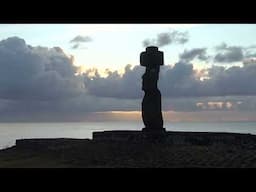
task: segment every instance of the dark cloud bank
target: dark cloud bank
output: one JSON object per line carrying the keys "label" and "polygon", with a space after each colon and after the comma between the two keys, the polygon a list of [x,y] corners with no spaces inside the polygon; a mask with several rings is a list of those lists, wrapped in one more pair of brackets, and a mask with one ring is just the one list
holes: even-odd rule
{"label": "dark cloud bank", "polygon": [[[27,45],[24,40],[17,37],[13,37],[0,41],[0,120],[2,121],[22,118],[27,115],[32,119],[39,115],[41,119],[62,119],[68,117],[78,117],[88,112],[118,110],[140,110],[140,104],[143,94],[141,87],[141,76],[144,72],[144,68],[140,66],[131,67],[130,65],[126,65],[125,72],[122,76],[116,71],[108,71],[108,77],[101,77],[96,69],[87,71],[83,74],[77,74],[78,68],[73,65],[73,58],[66,55],[61,48],[34,47]],[[159,86],[163,96],[163,106],[164,110],[192,111],[201,110],[196,104],[202,101],[207,102],[215,99],[213,98],[204,98],[210,96],[230,96],[227,100],[235,103],[240,102],[238,109],[243,110],[247,109],[256,110],[256,103],[252,96],[249,100],[239,96],[256,95],[256,62],[250,62],[246,63],[241,67],[233,66],[235,67],[226,68],[219,66],[213,66],[210,68],[199,71],[194,69],[190,61],[197,57],[202,60],[208,60],[205,47],[201,49],[187,50],[179,56],[181,60],[173,66],[168,65],[161,67]],[[186,99],[181,100],[182,97],[186,97]],[[204,81],[201,77],[205,77]]]}
{"label": "dark cloud bank", "polygon": [[43,47],[33,47],[26,44],[24,40],[16,37],[15,37],[0,41],[0,97],[7,99],[14,99],[31,100],[35,99],[39,100],[60,99],[66,99],[64,98],[75,96],[81,92],[83,85],[80,80],[80,77],[74,75],[77,69],[73,64],[73,58],[66,55],[61,48],[57,47],[51,49]]}
{"label": "dark cloud bank", "polygon": [[[193,69],[193,65],[189,63],[179,62],[172,66],[162,66],[160,74],[159,87],[161,90],[163,96],[168,97],[191,97],[214,96],[251,95],[256,95],[256,64],[248,64],[241,67],[234,66],[226,69],[225,67],[219,66],[212,66],[211,68],[200,71]],[[84,75],[85,81],[85,87],[90,94],[102,97],[131,98],[142,98],[141,85],[141,76],[145,69],[139,66],[134,67],[133,69],[128,65],[123,76],[120,75],[116,72],[110,72],[106,78],[99,76],[96,69],[94,78],[86,76],[87,74]],[[199,78],[204,76],[201,74],[208,74],[204,80]]]}

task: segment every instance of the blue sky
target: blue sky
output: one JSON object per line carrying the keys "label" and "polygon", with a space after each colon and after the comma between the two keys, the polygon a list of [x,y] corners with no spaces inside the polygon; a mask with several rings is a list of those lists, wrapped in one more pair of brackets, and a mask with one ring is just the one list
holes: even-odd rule
{"label": "blue sky", "polygon": [[[168,45],[160,48],[165,52],[165,64],[173,64],[179,60],[178,56],[184,49],[188,49],[207,47],[209,52],[216,46],[223,42],[230,45],[248,46],[254,44],[255,40],[256,25],[248,24],[102,24],[43,24],[2,24],[0,27],[0,40],[5,39],[12,36],[16,36],[25,39],[26,43],[35,46],[55,47],[56,46],[61,47],[67,55],[73,55],[75,58],[75,64],[84,66],[87,68],[95,67],[103,70],[105,68],[121,70],[126,64],[138,65],[139,52],[143,51],[142,41],[146,38],[154,38],[158,33],[167,32],[172,29],[182,32],[188,32],[189,40],[185,45]],[[84,49],[71,49],[70,40],[78,35],[85,36],[90,36],[93,41],[83,44]],[[208,64],[197,62],[195,66],[200,65],[202,68]]]}

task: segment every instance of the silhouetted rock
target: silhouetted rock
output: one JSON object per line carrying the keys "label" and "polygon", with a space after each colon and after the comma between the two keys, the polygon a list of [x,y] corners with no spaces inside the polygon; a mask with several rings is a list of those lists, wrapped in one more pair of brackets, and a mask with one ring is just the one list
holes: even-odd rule
{"label": "silhouetted rock", "polygon": [[142,117],[145,127],[143,130],[149,133],[154,134],[158,134],[158,131],[159,132],[163,133],[165,129],[163,127],[163,121],[161,105],[161,94],[157,86],[157,82],[159,78],[159,74],[160,66],[164,64],[163,59],[163,52],[159,51],[157,47],[151,46],[146,48],[146,51],[141,53],[140,58],[140,63],[141,65],[146,67],[146,70],[142,77],[142,89],[145,93],[142,103]]}

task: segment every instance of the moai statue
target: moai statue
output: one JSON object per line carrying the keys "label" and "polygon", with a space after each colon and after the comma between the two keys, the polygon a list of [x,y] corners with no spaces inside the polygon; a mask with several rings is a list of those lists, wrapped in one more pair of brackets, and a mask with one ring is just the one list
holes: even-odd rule
{"label": "moai statue", "polygon": [[142,117],[145,127],[143,131],[151,133],[156,133],[165,132],[165,129],[163,127],[163,120],[161,106],[161,94],[157,86],[157,82],[159,78],[159,74],[160,66],[164,64],[163,59],[163,52],[159,51],[158,47],[152,46],[146,47],[146,51],[141,53],[140,58],[140,65],[146,67],[146,70],[142,77],[142,89],[145,93],[142,103]]}

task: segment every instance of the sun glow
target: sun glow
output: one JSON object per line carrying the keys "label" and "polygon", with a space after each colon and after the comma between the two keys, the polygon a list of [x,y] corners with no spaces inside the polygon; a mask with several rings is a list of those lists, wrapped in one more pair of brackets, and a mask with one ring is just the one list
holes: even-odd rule
{"label": "sun glow", "polygon": [[[218,111],[214,110],[210,111],[205,110],[207,111],[187,112],[167,111],[163,111],[163,115],[164,123],[173,122],[225,122],[246,121],[256,121],[255,114],[253,114],[249,112],[227,111]],[[142,122],[142,120],[141,111],[107,111],[105,112],[97,112],[93,113],[86,118],[85,121],[138,121]]]}

